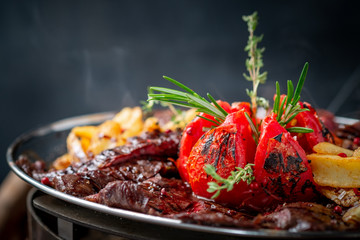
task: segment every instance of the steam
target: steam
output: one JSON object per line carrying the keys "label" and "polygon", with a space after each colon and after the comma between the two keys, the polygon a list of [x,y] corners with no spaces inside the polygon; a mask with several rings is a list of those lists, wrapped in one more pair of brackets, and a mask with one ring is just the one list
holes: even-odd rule
{"label": "steam", "polygon": [[126,74],[126,53],[121,47],[114,47],[109,49],[93,50],[83,49],[83,69],[85,98],[85,102],[92,111],[102,111],[117,110],[125,106],[131,106],[138,105],[131,92],[136,90],[130,89],[127,83]]}

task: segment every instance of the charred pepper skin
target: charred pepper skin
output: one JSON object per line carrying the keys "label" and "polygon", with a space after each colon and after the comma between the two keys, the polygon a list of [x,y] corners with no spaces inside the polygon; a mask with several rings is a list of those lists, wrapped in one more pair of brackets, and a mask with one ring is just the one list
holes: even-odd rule
{"label": "charred pepper skin", "polygon": [[[214,194],[207,192],[208,186],[208,182],[216,181],[204,171],[204,167],[207,163],[214,166],[218,175],[224,178],[228,178],[232,171],[236,171],[235,167],[239,167],[243,168],[247,163],[253,162],[256,148],[256,145],[252,135],[251,129],[244,114],[246,110],[245,109],[229,114],[226,118],[223,124],[216,128],[210,130],[203,135],[193,148],[189,157],[187,168],[189,178],[189,182],[194,193],[198,196],[209,198]],[[219,196],[215,200],[216,202],[230,204],[228,205],[239,206],[246,199],[252,196],[252,191],[250,191],[250,185],[241,180],[238,184],[235,184],[233,190],[229,191],[223,190]]]}
{"label": "charred pepper skin", "polygon": [[273,203],[277,202],[308,201],[312,200],[317,197],[316,187],[314,182],[310,165],[307,160],[305,151],[293,137],[276,120],[276,114],[271,114],[263,120],[261,134],[255,157],[255,167],[254,172],[255,178],[260,184],[262,188],[267,194],[273,198]]}
{"label": "charred pepper skin", "polygon": [[[211,122],[197,116],[193,121],[188,124],[183,131],[182,137],[180,143],[179,155],[178,159],[176,163],[179,173],[183,181],[187,182],[189,181],[188,177],[187,168],[188,159],[190,155],[191,151],[195,144],[200,138],[200,137],[204,135],[206,131],[212,127],[216,126]],[[218,100],[217,102],[226,112],[230,113],[247,107],[250,111],[250,109],[247,103],[241,102],[232,106],[227,102]],[[214,117],[204,113],[201,113],[198,115],[214,120]]]}

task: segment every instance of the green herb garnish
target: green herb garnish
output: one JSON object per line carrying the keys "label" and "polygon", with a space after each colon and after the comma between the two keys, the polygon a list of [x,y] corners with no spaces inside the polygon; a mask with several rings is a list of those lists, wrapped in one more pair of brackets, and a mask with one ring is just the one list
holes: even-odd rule
{"label": "green herb garnish", "polygon": [[257,109],[258,105],[263,107],[267,109],[269,105],[267,100],[263,98],[257,97],[257,90],[260,83],[265,84],[267,76],[267,72],[260,73],[260,70],[263,65],[262,54],[265,50],[265,48],[258,48],[258,44],[263,40],[263,35],[258,36],[254,35],[255,30],[258,24],[258,16],[256,11],[251,15],[247,16],[243,16],[243,21],[247,22],[249,34],[248,42],[244,50],[248,52],[248,57],[245,63],[249,74],[243,74],[246,80],[252,81],[253,85],[253,90],[245,90],[249,96],[251,100],[252,110],[254,116],[256,116]]}
{"label": "green herb garnish", "polygon": [[[149,87],[148,100],[151,107],[154,101],[188,108],[196,108],[198,112],[202,112],[214,117],[213,119],[198,115],[200,117],[211,122],[216,126],[220,125],[225,119],[228,114],[215,100],[209,93],[207,94],[208,100],[198,94],[188,87],[177,81],[171,78],[164,76],[163,78],[180,87],[183,91],[160,87]],[[243,74],[246,79],[253,82],[253,91],[247,89],[247,93],[251,98],[252,116],[256,118],[257,107],[260,106],[268,109],[269,104],[267,100],[257,96],[257,90],[260,83],[265,83],[267,76],[267,72],[260,73],[260,69],[263,67],[262,54],[266,48],[258,48],[258,44],[262,41],[263,35],[255,37],[254,32],[258,23],[257,11],[248,16],[243,16],[243,20],[247,22],[249,33],[249,37],[247,45],[244,50],[248,52],[248,58],[246,61],[246,65],[249,75]],[[304,83],[308,68],[308,64],[306,62],[295,90],[290,79],[287,83],[288,88],[287,95],[281,100],[279,83],[276,81],[276,95],[274,103],[273,111],[277,116],[277,121],[284,127],[299,113],[309,109],[302,109],[299,103],[301,90]],[[225,179],[218,175],[214,166],[210,165],[205,165],[204,169],[206,173],[214,178],[217,182],[209,182],[207,191],[214,194],[212,198],[217,198],[224,189],[231,191],[236,183],[244,181],[250,184],[254,179],[252,167],[255,164],[247,164],[244,168],[236,167],[229,177]],[[245,115],[252,129],[254,138],[257,144],[260,134],[258,124],[254,124],[250,116],[246,112]],[[306,133],[313,132],[313,129],[298,127],[287,128],[288,132]]]}
{"label": "green herb garnish", "polygon": [[215,194],[210,198],[214,199],[217,198],[220,194],[221,191],[226,189],[228,192],[232,190],[235,184],[239,183],[240,181],[244,181],[248,184],[249,184],[254,180],[253,171],[251,167],[252,166],[254,166],[254,164],[248,163],[244,168],[236,167],[236,171],[232,171],[230,176],[226,179],[223,178],[216,173],[216,171],[215,167],[209,164],[205,165],[204,169],[206,173],[214,178],[217,182],[208,182],[208,187],[207,192],[211,193],[215,192]]}
{"label": "green herb garnish", "polygon": [[[213,123],[217,126],[221,124],[225,119],[228,114],[216,101],[208,92],[207,96],[210,101],[201,96],[188,87],[181,83],[173,79],[163,75],[163,78],[169,81],[185,91],[180,91],[162,87],[150,87],[148,95],[148,102],[154,101],[158,101],[180,106],[188,108],[196,108],[198,112],[202,112],[214,116],[215,120],[210,119],[202,116],[199,116]],[[160,93],[154,93],[158,91]]]}
{"label": "green herb garnish", "polygon": [[[277,122],[284,127],[293,119],[300,113],[306,111],[310,110],[306,108],[301,108],[300,103],[299,105],[300,95],[301,91],[304,84],[308,69],[308,62],[306,62],[304,66],[298,82],[294,92],[294,87],[292,81],[290,80],[287,81],[287,94],[281,101],[280,87],[278,82],[276,82],[276,96],[274,102],[273,112],[277,115]],[[286,129],[290,132],[303,133],[308,133],[313,132],[313,129],[300,127],[293,127]]]}

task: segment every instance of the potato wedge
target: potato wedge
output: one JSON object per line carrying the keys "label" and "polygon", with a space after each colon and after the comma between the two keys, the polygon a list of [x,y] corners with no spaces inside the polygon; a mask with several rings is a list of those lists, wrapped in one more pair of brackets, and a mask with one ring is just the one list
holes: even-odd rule
{"label": "potato wedge", "polygon": [[141,108],[140,107],[136,107],[132,108],[126,107],[114,116],[113,121],[114,121],[120,124],[121,128],[129,130],[135,127],[137,129],[134,131],[139,131],[138,129],[142,130],[143,125],[142,118],[143,117]]}
{"label": "potato wedge", "polygon": [[358,148],[354,151],[353,157],[359,157],[360,159],[360,147]]}
{"label": "potato wedge", "polygon": [[117,139],[121,137],[122,131],[122,130],[118,122],[111,120],[107,120],[97,127],[97,131],[96,132],[91,139],[90,143],[87,149],[87,154],[97,155],[106,149],[116,147],[117,145]]}
{"label": "potato wedge", "polygon": [[311,154],[306,157],[310,160],[315,182],[321,186],[326,186],[348,188],[360,188],[360,158],[356,157],[346,157],[344,158],[336,155],[320,154]]}
{"label": "potato wedge", "polygon": [[66,168],[71,165],[72,161],[71,157],[68,153],[66,154],[65,154],[59,157],[53,162],[52,166],[57,170],[61,170]]}
{"label": "potato wedge", "polygon": [[316,152],[322,154],[337,155],[341,153],[344,153],[349,157],[353,156],[354,151],[344,148],[338,146],[327,142],[321,142],[314,146],[313,149]]}
{"label": "potato wedge", "polygon": [[70,157],[70,161],[71,163],[76,162],[83,162],[87,160],[87,156],[85,153],[80,140],[79,139],[75,134],[73,131],[71,131],[67,138],[67,149]]}
{"label": "potato wedge", "polygon": [[190,109],[188,110],[182,114],[176,116],[176,118],[171,121],[170,121],[163,126],[163,130],[165,130],[169,129],[174,130],[178,128],[182,128],[181,129],[185,128],[185,126],[195,118],[198,113],[197,114],[196,109]]}
{"label": "potato wedge", "polygon": [[132,137],[138,135],[142,131],[144,127],[143,116],[142,111],[140,107],[136,107],[132,108],[126,107],[118,113],[117,113],[113,119],[113,121],[119,123],[121,127],[124,131],[121,136],[124,138]]}
{"label": "potato wedge", "polygon": [[145,132],[147,131],[152,132],[157,130],[161,130],[160,129],[159,123],[157,118],[153,117],[150,117],[146,119],[144,123],[144,127],[143,131]]}
{"label": "potato wedge", "polygon": [[348,223],[359,224],[360,222],[360,205],[350,208],[344,215],[343,218],[344,222]]}
{"label": "potato wedge", "polygon": [[97,126],[78,126],[73,128],[72,131],[76,136],[82,138],[86,138],[91,139],[93,136],[97,131]]}

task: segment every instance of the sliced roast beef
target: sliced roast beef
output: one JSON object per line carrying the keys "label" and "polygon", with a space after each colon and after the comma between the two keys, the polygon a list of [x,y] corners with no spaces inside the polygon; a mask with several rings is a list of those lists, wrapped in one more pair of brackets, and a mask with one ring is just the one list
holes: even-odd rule
{"label": "sliced roast beef", "polygon": [[36,180],[41,181],[45,184],[53,187],[58,190],[75,196],[82,197],[98,192],[101,189],[109,182],[119,180],[143,181],[158,174],[165,176],[173,176],[177,171],[173,162],[166,160],[177,155],[180,133],[171,131],[170,132],[162,133],[156,131],[149,133],[145,133],[139,137],[129,138],[127,144],[113,149],[106,150],[87,162],[74,164],[63,170],[53,171],[55,170],[46,171],[44,162],[38,161],[32,163],[26,155],[21,156],[16,163],[21,169]]}
{"label": "sliced roast beef", "polygon": [[347,225],[342,221],[341,216],[333,212],[333,210],[319,204],[306,202],[296,202],[294,203],[290,203],[280,206],[273,212],[268,214],[262,215],[257,216],[254,220],[254,224],[258,225],[264,228],[277,229],[287,230],[294,231],[314,231],[337,230],[346,230],[352,227]]}
{"label": "sliced roast beef", "polygon": [[180,180],[178,179],[173,179],[163,178],[159,175],[154,177],[140,183],[136,183],[132,181],[115,181],[111,182],[97,194],[84,198],[87,200],[110,206],[154,215],[162,216],[180,213],[180,212],[185,211],[193,205],[192,194],[191,189]]}
{"label": "sliced roast beef", "polygon": [[161,160],[171,158],[176,158],[178,153],[178,149],[180,138],[180,132],[175,131],[171,131],[163,133],[156,131],[151,132],[147,132],[137,137],[129,138],[127,142],[124,146],[117,147],[113,149],[103,151],[101,154],[95,157],[97,163],[100,168],[113,166],[126,161],[133,159],[157,159]]}

